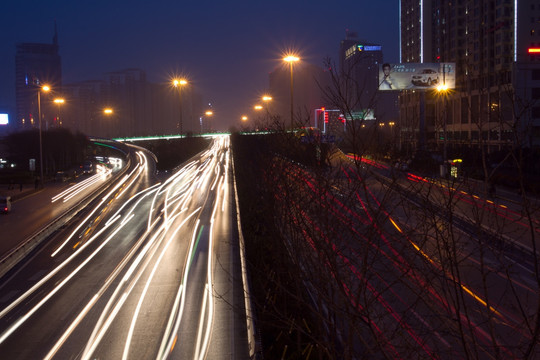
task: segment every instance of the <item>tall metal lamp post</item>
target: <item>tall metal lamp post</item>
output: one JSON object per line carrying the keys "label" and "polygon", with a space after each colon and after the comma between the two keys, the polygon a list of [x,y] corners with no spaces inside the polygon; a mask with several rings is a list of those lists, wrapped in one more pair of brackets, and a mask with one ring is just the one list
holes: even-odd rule
{"label": "tall metal lamp post", "polygon": [[448,173],[447,162],[447,121],[446,116],[447,118],[446,103],[446,98],[448,95],[447,90],[448,92],[448,87],[444,81],[437,88],[438,93],[443,96],[443,153],[443,163],[444,173],[440,176],[446,177]]}
{"label": "tall metal lamp post", "polygon": [[57,121],[56,126],[60,126],[62,125],[62,121],[60,113],[60,109],[61,105],[65,104],[65,99],[61,98],[56,98],[52,101],[57,105],[58,114],[57,115],[56,123]]}
{"label": "tall metal lamp post", "polygon": [[[213,111],[209,110],[208,109],[205,113],[207,126],[208,129],[211,129],[210,122],[210,118],[213,114]],[[201,121],[201,135],[203,131],[203,125]]]}
{"label": "tall metal lamp post", "polygon": [[290,103],[291,107],[290,112],[291,112],[290,116],[291,116],[290,120],[291,124],[291,131],[293,131],[294,127],[293,119],[294,115],[293,100],[293,63],[298,61],[301,59],[300,58],[296,56],[291,54],[283,58],[285,62],[289,63],[290,73]]}
{"label": "tall metal lamp post", "polygon": [[51,90],[49,86],[45,85],[44,85],[39,88],[38,87],[37,96],[38,106],[39,128],[39,136],[40,158],[40,187],[43,188],[44,186],[44,182],[43,178],[44,174],[43,154],[42,135],[42,125],[41,102],[41,92],[47,92]]}
{"label": "tall metal lamp post", "polygon": [[182,126],[183,128],[183,122],[182,118],[183,112],[182,102],[181,91],[181,87],[188,84],[187,80],[183,79],[173,79],[173,86],[177,88],[178,88],[179,93],[180,111],[179,123],[177,127],[179,130],[180,135],[182,135],[183,131]]}

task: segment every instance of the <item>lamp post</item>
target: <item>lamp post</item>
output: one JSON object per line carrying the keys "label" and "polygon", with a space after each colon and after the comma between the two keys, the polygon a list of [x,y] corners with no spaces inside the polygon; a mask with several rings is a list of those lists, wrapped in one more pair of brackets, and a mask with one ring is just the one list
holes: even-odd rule
{"label": "lamp post", "polygon": [[395,122],[391,121],[388,124],[390,128],[390,143],[391,141],[392,150],[396,149],[395,148],[395,143],[394,128]]}
{"label": "lamp post", "polygon": [[264,103],[265,104],[265,108],[267,116],[270,116],[269,107],[269,102],[272,101],[272,97],[268,95],[264,95],[263,97],[262,95],[262,100]]}
{"label": "lamp post", "polygon": [[173,86],[177,88],[178,88],[179,94],[180,113],[179,120],[179,124],[177,124],[177,128],[179,128],[179,132],[181,136],[182,135],[183,129],[182,130],[183,124],[182,118],[183,112],[182,100],[181,93],[181,87],[188,84],[187,80],[183,79],[173,79]]}
{"label": "lamp post", "polygon": [[446,177],[447,173],[447,133],[446,104],[446,99],[448,88],[444,81],[441,85],[437,86],[437,92],[443,96],[443,116],[442,114],[443,122],[443,161],[444,173],[441,173],[441,176]]}
{"label": "lamp post", "polygon": [[41,93],[42,91],[46,92],[50,91],[50,87],[46,85],[41,86],[43,87],[38,88],[37,96],[38,104],[39,129],[39,136],[40,158],[40,185],[43,189],[44,185],[43,179],[44,173],[43,167],[44,169],[43,160],[43,156],[42,133],[42,126],[41,103]]}
{"label": "lamp post", "polygon": [[[114,112],[112,108],[108,107],[103,109],[103,113],[105,117],[110,117],[113,113]],[[110,122],[107,122],[103,125],[105,125],[105,129],[109,130],[111,129]],[[106,131],[106,136],[111,137],[112,137],[110,131]],[[106,120],[104,119],[103,119],[104,121]]]}
{"label": "lamp post", "polygon": [[283,58],[284,61],[289,63],[290,73],[290,103],[291,107],[290,112],[291,112],[290,116],[291,116],[290,120],[291,124],[291,132],[294,128],[293,119],[294,114],[293,101],[293,63],[299,61],[299,57],[296,56],[291,54]]}
{"label": "lamp post", "polygon": [[[213,114],[214,113],[210,110],[208,110],[205,112],[206,118],[207,118],[211,117]],[[202,121],[201,119],[201,135],[203,131],[203,126]]]}
{"label": "lamp post", "polygon": [[65,103],[65,100],[62,98],[57,98],[52,101],[56,104],[57,104],[58,109],[57,120],[58,126],[63,125],[61,124],[60,115],[60,106]]}

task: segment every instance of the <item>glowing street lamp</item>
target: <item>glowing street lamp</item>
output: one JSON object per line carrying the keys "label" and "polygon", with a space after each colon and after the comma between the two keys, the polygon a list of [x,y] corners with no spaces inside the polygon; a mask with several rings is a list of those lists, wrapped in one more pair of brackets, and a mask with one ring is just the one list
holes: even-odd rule
{"label": "glowing street lamp", "polygon": [[110,117],[113,115],[114,111],[112,108],[108,107],[104,108],[103,107],[103,112],[104,116],[102,122],[103,122],[104,130],[106,131],[106,135],[107,137],[111,137],[112,136],[111,132],[112,133],[113,124],[111,124],[111,121],[106,121],[105,117]]}
{"label": "glowing street lamp", "polygon": [[447,85],[443,83],[443,84],[437,86],[437,88],[436,88],[439,93],[444,92],[446,92],[448,90],[448,86]]}
{"label": "glowing street lamp", "polygon": [[[205,113],[206,117],[209,118],[209,117],[213,116],[213,111],[209,110],[208,109]],[[203,132],[203,118],[201,115],[200,120],[201,135]],[[209,123],[209,119],[208,118],[208,123]],[[210,126],[209,129],[211,128]]]}
{"label": "glowing street lamp", "polygon": [[172,83],[174,87],[178,88],[179,96],[180,109],[180,113],[179,124],[177,124],[177,128],[179,128],[179,132],[181,136],[182,135],[183,129],[182,130],[183,124],[182,118],[183,108],[182,103],[181,90],[182,86],[184,86],[188,84],[187,80],[183,79],[173,79]]}
{"label": "glowing street lamp", "polygon": [[268,109],[269,107],[268,105],[271,100],[272,102],[273,98],[271,96],[267,95],[263,95],[262,98],[262,100],[265,104],[266,112],[269,113]]}
{"label": "glowing street lamp", "polygon": [[244,115],[244,116],[241,117],[242,122],[243,121],[247,121],[248,119],[248,117]]}
{"label": "glowing street lamp", "polygon": [[[440,174],[446,177],[447,171],[447,122],[446,115],[447,117],[446,110],[446,99],[448,92],[448,87],[444,80],[443,81],[443,83],[436,88],[438,93],[443,96],[443,153],[443,160],[444,174]],[[443,73],[443,79],[444,79],[444,71]]]}
{"label": "glowing street lamp", "polygon": [[65,102],[66,101],[62,98],[56,98],[52,101],[57,105],[58,109],[57,119],[57,123],[60,127],[61,124],[60,115],[60,105],[63,105]]}
{"label": "glowing street lamp", "polygon": [[254,109],[258,111],[263,109],[263,106],[259,105],[255,105],[254,108]]}
{"label": "glowing street lamp", "polygon": [[293,118],[294,114],[293,109],[293,63],[298,61],[301,59],[300,58],[294,55],[290,54],[283,58],[283,61],[289,63],[290,71],[290,93],[291,101],[290,99],[291,107],[291,120],[290,118],[291,124],[291,132],[294,128],[293,123]]}
{"label": "glowing street lamp", "polygon": [[40,185],[42,189],[44,187],[43,172],[44,174],[43,167],[43,157],[42,136],[42,125],[41,104],[41,92],[48,92],[52,89],[47,85],[43,85],[42,87],[38,88],[37,97],[38,95],[38,105],[39,127],[39,136],[40,158]]}

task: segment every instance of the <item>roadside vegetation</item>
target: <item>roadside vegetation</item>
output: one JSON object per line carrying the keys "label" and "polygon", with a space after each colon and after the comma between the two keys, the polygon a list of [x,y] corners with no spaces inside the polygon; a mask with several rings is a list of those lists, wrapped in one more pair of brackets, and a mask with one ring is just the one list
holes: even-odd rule
{"label": "roadside vegetation", "polygon": [[[288,122],[267,113],[266,123],[258,127],[271,131],[269,135],[233,135],[232,142],[249,273],[251,277],[257,325],[263,358],[300,359],[488,358],[499,359],[514,358],[533,359],[539,357],[540,321],[540,261],[537,248],[540,207],[535,195],[536,162],[530,161],[539,150],[524,147],[519,138],[501,152],[450,150],[449,154],[471,159],[470,177],[437,177],[439,162],[429,154],[416,153],[408,172],[392,168],[393,159],[407,154],[390,153],[392,139],[379,136],[377,127],[369,127],[362,118],[349,123],[338,148],[312,138],[302,139],[302,131],[290,132],[287,127]],[[332,73],[334,85],[325,91],[330,101],[349,119],[357,102],[346,90],[358,85],[351,76]],[[487,190],[488,183],[503,186],[506,181],[513,186],[511,209],[498,201],[500,195]],[[310,123],[309,115],[297,113],[294,128],[300,129]],[[519,129],[528,119],[517,116],[512,128]]]}

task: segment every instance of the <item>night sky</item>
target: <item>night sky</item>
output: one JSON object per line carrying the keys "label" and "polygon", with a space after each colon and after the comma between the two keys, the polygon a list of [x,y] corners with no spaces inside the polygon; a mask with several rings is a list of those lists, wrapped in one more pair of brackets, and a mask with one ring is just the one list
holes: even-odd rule
{"label": "night sky", "polygon": [[345,29],[356,32],[361,40],[383,45],[384,61],[399,62],[399,33],[398,0],[368,1],[359,0],[335,1],[219,1],[146,0],[42,1],[13,0],[1,2],[0,11],[0,110],[15,109],[15,44],[23,42],[37,42],[52,43],[55,19],[57,24],[64,83],[86,80],[101,79],[103,73],[131,68],[139,68],[145,71],[150,82],[167,83],[174,74],[183,74],[197,87],[205,102],[211,102],[222,123],[221,129],[226,130],[246,109],[250,109],[268,86],[268,73],[282,64],[282,54],[288,49],[294,49],[304,61],[321,66],[325,57],[331,57],[337,64],[339,43],[345,36]]}

